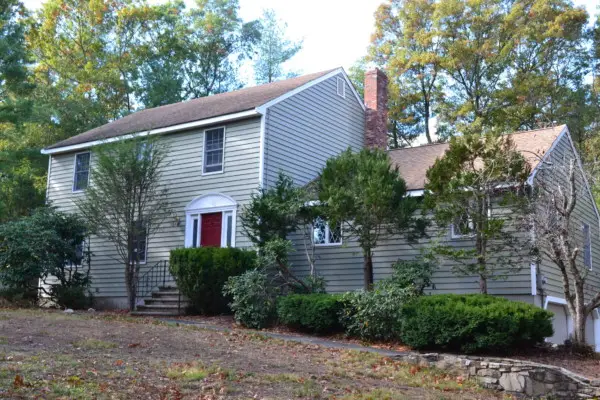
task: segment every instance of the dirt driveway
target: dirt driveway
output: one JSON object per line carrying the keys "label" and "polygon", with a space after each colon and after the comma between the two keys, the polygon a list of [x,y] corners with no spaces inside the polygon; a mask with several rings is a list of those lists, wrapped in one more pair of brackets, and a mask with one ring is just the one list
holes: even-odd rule
{"label": "dirt driveway", "polygon": [[0,310],[0,398],[165,399],[320,399],[479,399],[502,398],[501,394],[480,389],[472,382],[461,377],[449,376],[437,371],[408,366],[378,355],[362,352],[327,349],[313,345],[305,345],[268,338],[262,335],[239,332],[217,332],[121,316],[97,314],[66,315],[60,312],[33,310]]}

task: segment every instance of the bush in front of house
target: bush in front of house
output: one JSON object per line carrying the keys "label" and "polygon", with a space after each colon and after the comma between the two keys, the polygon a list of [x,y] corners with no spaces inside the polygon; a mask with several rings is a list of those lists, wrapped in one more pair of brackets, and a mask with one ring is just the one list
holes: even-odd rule
{"label": "bush in front of house", "polygon": [[[15,299],[35,300],[41,291],[59,306],[73,308],[73,303],[65,301],[65,297],[58,294],[75,287],[83,297],[87,297],[91,283],[88,264],[85,259],[90,255],[80,246],[89,233],[84,221],[78,215],[61,212],[51,207],[42,207],[33,211],[32,214],[0,225],[0,286]],[[82,297],[82,301],[90,301]]]}
{"label": "bush in front of house", "polygon": [[169,268],[171,275],[175,278],[178,288],[190,301],[190,311],[205,314],[217,314],[229,312],[228,303],[230,299],[223,295],[223,286],[231,276],[239,275],[256,266],[256,252],[235,248],[224,248],[204,247],[202,248],[186,248],[171,250]]}
{"label": "bush in front of house", "polygon": [[234,314],[234,317],[236,321],[246,327],[256,329],[261,329],[268,326],[273,320],[275,315],[275,303],[277,295],[277,291],[272,284],[267,274],[261,269],[255,269],[247,271],[240,275],[230,277],[225,284],[223,288],[223,294],[231,297],[232,300],[229,305]]}
{"label": "bush in front of house", "polygon": [[347,335],[369,341],[395,341],[399,340],[401,329],[401,310],[405,301],[415,295],[413,289],[400,286],[390,279],[377,282],[371,291],[360,290],[346,293],[341,297],[344,305],[341,320]]}
{"label": "bush in front of house", "polygon": [[342,296],[322,293],[317,293],[313,294],[293,294],[281,297],[277,301],[277,315],[279,322],[291,328],[313,333],[333,333],[341,330],[340,315],[343,309]]}
{"label": "bush in front of house", "polygon": [[445,294],[418,297],[406,303],[402,310],[401,338],[403,343],[417,349],[430,349],[468,353],[483,352],[491,352],[504,353],[542,343],[545,338],[553,335],[552,320],[552,313],[532,305],[508,300],[503,298],[480,294],[464,295]]}

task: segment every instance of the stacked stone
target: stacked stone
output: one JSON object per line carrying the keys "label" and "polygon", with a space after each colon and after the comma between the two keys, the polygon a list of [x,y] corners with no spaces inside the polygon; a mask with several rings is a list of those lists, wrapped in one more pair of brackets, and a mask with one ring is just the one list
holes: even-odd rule
{"label": "stacked stone", "polygon": [[600,398],[600,381],[591,380],[559,367],[517,360],[447,355],[434,353],[428,354],[409,353],[405,355],[397,356],[397,359],[412,364],[439,369],[476,379],[485,388],[504,391],[519,396],[532,398],[549,397],[559,399],[573,399]]}

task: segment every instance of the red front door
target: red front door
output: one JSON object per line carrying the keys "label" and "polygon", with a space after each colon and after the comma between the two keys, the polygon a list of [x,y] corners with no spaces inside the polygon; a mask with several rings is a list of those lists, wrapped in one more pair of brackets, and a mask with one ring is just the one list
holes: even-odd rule
{"label": "red front door", "polygon": [[222,213],[217,213],[201,214],[201,236],[200,247],[221,247]]}

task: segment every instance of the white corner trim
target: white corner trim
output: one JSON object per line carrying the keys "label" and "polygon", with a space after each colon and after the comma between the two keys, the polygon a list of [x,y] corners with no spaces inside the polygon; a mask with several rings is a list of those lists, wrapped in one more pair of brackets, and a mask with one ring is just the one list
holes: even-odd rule
{"label": "white corner trim", "polygon": [[50,156],[48,161],[47,178],[46,192],[45,201],[46,205],[50,204],[49,203],[50,185],[50,181],[52,162],[52,156]]}
{"label": "white corner trim", "polygon": [[52,154],[69,152],[77,150],[84,149],[103,144],[150,135],[170,133],[219,123],[237,120],[260,115],[255,109],[242,112],[224,115],[192,122],[181,124],[150,130],[114,137],[98,140],[62,147],[50,149],[42,149],[41,154]]}
{"label": "white corner trim", "polygon": [[537,264],[532,262],[530,265],[531,281],[531,295],[536,297],[537,293]]}
{"label": "white corner trim", "polygon": [[343,68],[340,67],[320,77],[310,81],[305,84],[298,87],[260,106],[256,107],[256,110],[263,115],[266,111],[266,109],[279,103],[285,100],[290,97],[295,95],[307,89],[324,81],[341,73],[347,84],[349,85],[362,109],[364,110],[366,109],[363,101],[358,94],[354,88],[349,78],[345,72]]}
{"label": "white corner trim", "polygon": [[259,187],[261,190],[264,186],[265,162],[265,157],[266,125],[266,121],[268,113],[268,110],[265,109],[261,118],[259,138]]}
{"label": "white corner trim", "polygon": [[552,296],[548,296],[545,298],[544,305],[543,309],[547,309],[549,303],[554,304],[563,305],[567,305],[566,299]]}

